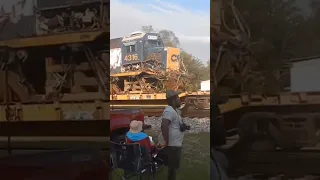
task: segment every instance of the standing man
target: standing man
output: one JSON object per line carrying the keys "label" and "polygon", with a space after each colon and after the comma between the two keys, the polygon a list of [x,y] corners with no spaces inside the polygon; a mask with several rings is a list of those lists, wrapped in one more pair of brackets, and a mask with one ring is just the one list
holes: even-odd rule
{"label": "standing man", "polygon": [[164,159],[165,165],[169,166],[168,167],[168,180],[176,180],[176,175],[177,169],[179,168],[180,162],[180,158],[182,149],[182,145],[184,134],[183,130],[180,129],[180,125],[183,123],[181,117],[181,112],[179,108],[181,104],[179,96],[178,97],[179,93],[171,90],[167,90],[166,97],[168,105],[165,109],[162,115],[162,122],[161,129],[163,138],[166,144],[166,146],[163,150]]}

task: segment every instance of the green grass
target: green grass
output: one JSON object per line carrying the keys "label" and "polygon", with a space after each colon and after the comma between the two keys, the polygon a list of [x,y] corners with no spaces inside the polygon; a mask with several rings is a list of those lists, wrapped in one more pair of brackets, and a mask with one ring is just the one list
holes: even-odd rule
{"label": "green grass", "polygon": [[[209,151],[210,145],[210,137],[209,133],[200,133],[196,134],[186,134],[184,138],[183,151],[180,164],[180,168],[177,173],[177,180],[189,180],[200,179],[198,180],[206,179],[210,179],[210,155]],[[165,167],[160,170],[156,175],[156,179],[163,180],[167,179],[167,168]],[[116,175],[113,175],[113,180],[118,180],[122,179]],[[150,132],[146,132],[150,135],[152,135],[156,142],[156,135]],[[147,177],[143,179],[148,179]],[[135,179],[134,177],[131,179]]]}

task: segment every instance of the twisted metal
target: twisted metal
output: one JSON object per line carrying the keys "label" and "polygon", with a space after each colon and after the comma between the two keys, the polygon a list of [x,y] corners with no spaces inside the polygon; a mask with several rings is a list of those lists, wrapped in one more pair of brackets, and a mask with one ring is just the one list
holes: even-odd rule
{"label": "twisted metal", "polygon": [[[254,71],[257,63],[256,62],[249,47],[250,43],[251,32],[246,22],[234,4],[234,0],[226,1],[218,0],[213,2],[216,9],[213,20],[213,27],[211,27],[212,35],[212,53],[211,74],[215,88],[226,87],[228,91],[243,91],[249,82],[255,82],[256,87],[260,87],[263,86],[262,81],[263,78],[260,72]],[[233,22],[232,27],[230,26],[230,22]]]}

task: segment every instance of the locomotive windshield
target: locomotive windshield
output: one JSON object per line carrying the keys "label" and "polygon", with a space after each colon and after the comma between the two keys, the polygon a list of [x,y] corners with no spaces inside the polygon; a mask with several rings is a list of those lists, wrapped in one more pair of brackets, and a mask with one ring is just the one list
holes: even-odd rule
{"label": "locomotive windshield", "polygon": [[132,53],[137,51],[137,46],[136,45],[137,41],[130,41],[128,42],[123,42],[123,43],[126,48],[126,52],[128,53]]}
{"label": "locomotive windshield", "polygon": [[163,47],[163,45],[162,41],[158,40],[148,40],[146,41],[145,42],[145,47],[147,48],[162,47]]}

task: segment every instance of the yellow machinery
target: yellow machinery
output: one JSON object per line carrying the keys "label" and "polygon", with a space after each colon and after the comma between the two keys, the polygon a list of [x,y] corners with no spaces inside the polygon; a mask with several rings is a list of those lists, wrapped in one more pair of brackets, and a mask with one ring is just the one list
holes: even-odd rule
{"label": "yellow machinery", "polygon": [[109,43],[105,40],[109,39],[109,3],[99,0],[90,2],[77,2],[66,5],[55,7],[38,8],[37,24],[42,23],[41,27],[37,26],[36,35],[20,38],[13,38],[0,41],[0,122],[4,125],[0,125],[0,135],[18,135],[47,136],[61,135],[78,136],[107,136],[109,132],[109,121],[110,117],[109,106],[109,77],[104,76],[110,72],[108,68],[109,52]]}

